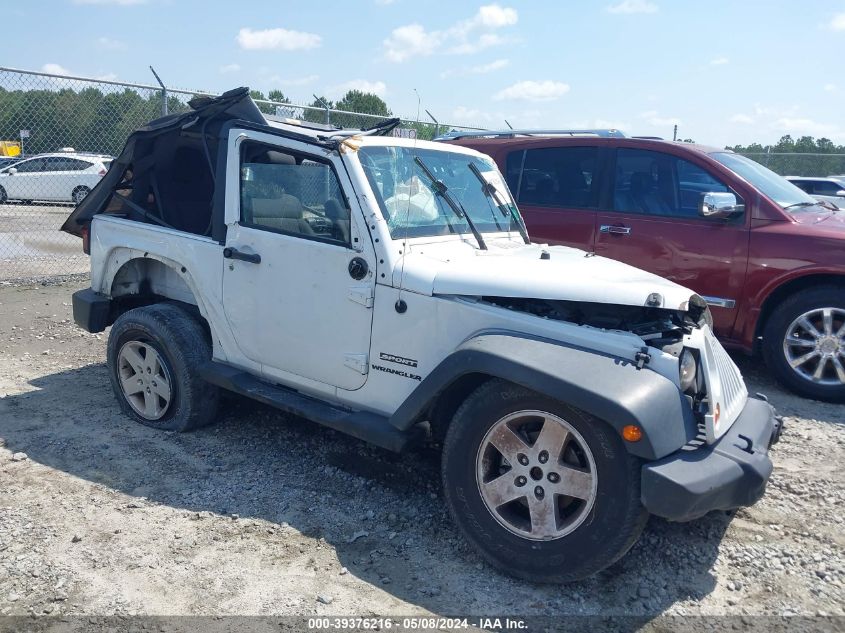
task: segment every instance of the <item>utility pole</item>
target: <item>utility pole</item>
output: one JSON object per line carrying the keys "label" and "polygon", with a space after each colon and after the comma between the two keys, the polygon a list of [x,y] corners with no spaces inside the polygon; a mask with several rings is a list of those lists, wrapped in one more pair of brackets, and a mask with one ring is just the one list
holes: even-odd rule
{"label": "utility pole", "polygon": [[675,141],[677,140],[677,136],[678,126],[676,123],[674,126],[673,137],[673,141]]}
{"label": "utility pole", "polygon": [[150,64],[150,69],[153,74],[158,82],[162,89],[162,103],[161,110],[162,116],[166,116],[168,114],[167,93],[166,87],[152,66]]}

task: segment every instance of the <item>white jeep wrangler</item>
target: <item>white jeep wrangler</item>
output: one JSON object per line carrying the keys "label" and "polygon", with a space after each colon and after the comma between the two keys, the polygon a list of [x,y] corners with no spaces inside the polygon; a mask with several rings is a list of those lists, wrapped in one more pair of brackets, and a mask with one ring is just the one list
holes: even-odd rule
{"label": "white jeep wrangler", "polygon": [[635,542],[649,513],[680,521],[757,502],[773,468],[767,453],[782,427],[764,397],[749,398],[737,368],[711,333],[706,302],[689,290],[638,269],[576,249],[531,243],[506,186],[492,159],[466,148],[385,136],[396,120],[366,131],[338,130],[264,117],[241,88],[218,97],[194,100],[191,112],[162,118],[133,133],[107,175],[66,221],[63,229],[80,236],[91,257],[91,288],[73,294],[74,320],[91,333],[109,327],[108,368],[116,396],[125,414],[153,428],[186,431],[213,422],[220,388],[248,396],[397,452],[427,436],[442,442],[442,486],[453,519],[481,557],[510,574],[536,581],[567,581],[591,575],[619,559]]}

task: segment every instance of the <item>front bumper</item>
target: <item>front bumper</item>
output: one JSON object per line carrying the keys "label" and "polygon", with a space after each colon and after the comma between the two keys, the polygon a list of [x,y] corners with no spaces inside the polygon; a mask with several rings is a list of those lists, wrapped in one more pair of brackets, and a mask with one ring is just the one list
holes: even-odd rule
{"label": "front bumper", "polygon": [[783,422],[777,417],[773,408],[764,400],[749,397],[738,418],[727,432],[714,444],[696,447],[688,446],[664,458],[644,465],[641,476],[641,497],[643,505],[650,513],[675,521],[687,521],[695,519],[713,510],[727,510],[752,505],[762,497],[773,466],[768,454],[769,447],[779,439]]}

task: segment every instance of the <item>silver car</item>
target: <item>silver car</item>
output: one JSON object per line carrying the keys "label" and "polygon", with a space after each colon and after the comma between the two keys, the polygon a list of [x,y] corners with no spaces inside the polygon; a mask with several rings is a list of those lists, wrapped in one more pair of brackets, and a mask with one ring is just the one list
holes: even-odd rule
{"label": "silver car", "polygon": [[839,208],[845,208],[845,176],[815,177],[809,177],[787,176],[786,178],[795,185],[818,200],[828,202]]}

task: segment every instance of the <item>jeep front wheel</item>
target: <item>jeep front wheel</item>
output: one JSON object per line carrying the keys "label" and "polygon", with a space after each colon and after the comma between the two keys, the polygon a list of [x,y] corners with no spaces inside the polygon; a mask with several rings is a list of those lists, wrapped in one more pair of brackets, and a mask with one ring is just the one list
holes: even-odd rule
{"label": "jeep front wheel", "polygon": [[116,320],[110,332],[107,351],[107,363],[113,391],[123,411],[138,422],[158,429],[176,431],[188,431],[208,424],[214,420],[218,401],[218,388],[204,381],[197,373],[197,368],[211,359],[211,347],[207,336],[200,323],[187,310],[172,304],[159,304],[130,310]]}
{"label": "jeep front wheel", "polygon": [[648,516],[640,502],[640,462],[627,453],[619,436],[609,425],[572,407],[526,389],[497,379],[485,383],[469,396],[454,416],[444,443],[442,474],[446,500],[455,521],[467,540],[489,562],[510,575],[539,582],[566,582],[584,578],[612,564],[629,550],[640,534]]}

